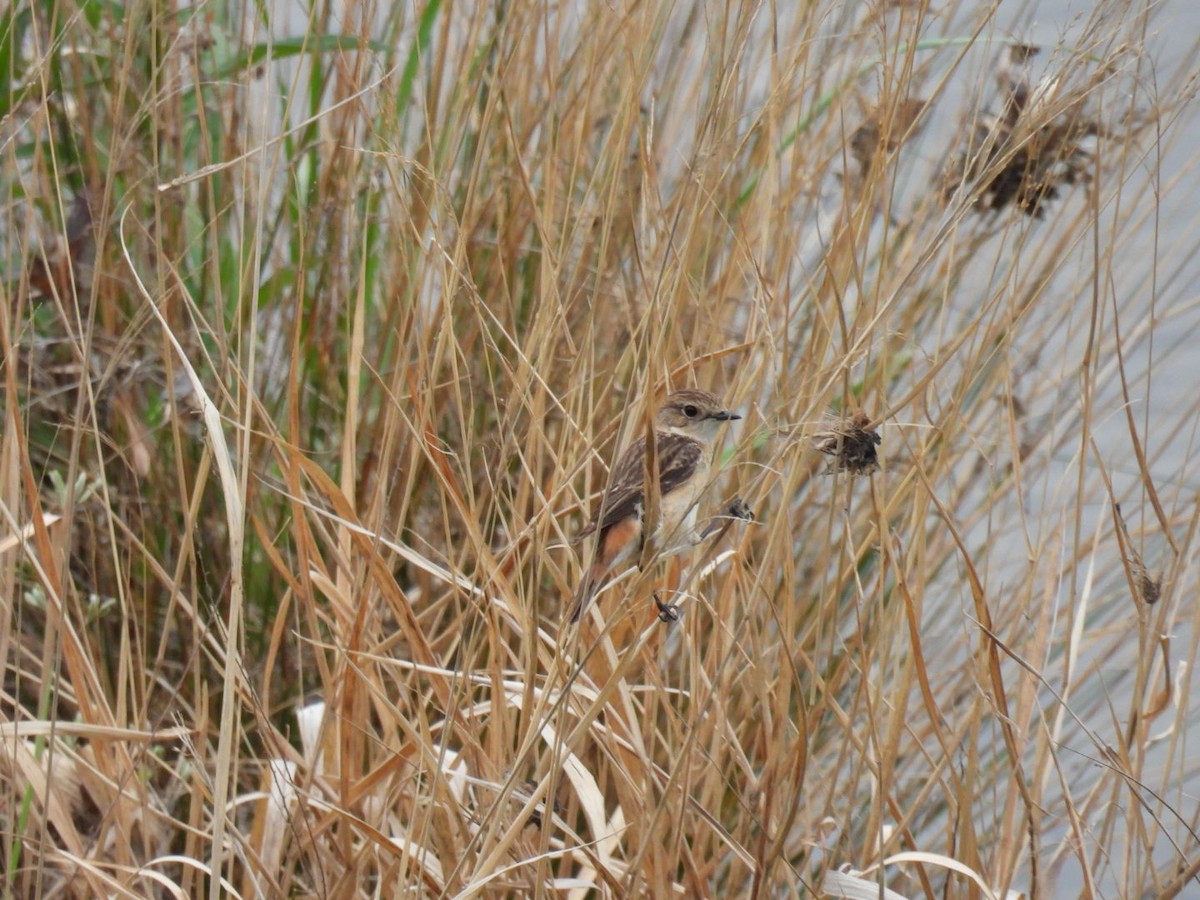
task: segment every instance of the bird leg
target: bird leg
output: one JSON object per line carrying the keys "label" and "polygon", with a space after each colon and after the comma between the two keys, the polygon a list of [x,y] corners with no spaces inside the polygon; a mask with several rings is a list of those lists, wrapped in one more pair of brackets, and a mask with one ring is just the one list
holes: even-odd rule
{"label": "bird leg", "polygon": [[755,517],[752,510],[746,501],[740,497],[735,497],[727,506],[722,514],[712,517],[702,531],[696,533],[693,543],[698,544],[719,532],[718,540],[731,525],[733,521],[755,522]]}
{"label": "bird leg", "polygon": [[[722,514],[712,517],[703,529],[693,530],[687,542],[693,546],[699,545],[715,535],[719,542],[734,521],[754,522],[755,517],[748,503],[738,496],[726,506]],[[658,611],[659,620],[665,623],[677,622],[681,615],[681,609],[676,605],[663,602],[657,589],[652,595]],[[674,582],[671,586],[672,592],[678,587],[679,574],[676,570]]]}

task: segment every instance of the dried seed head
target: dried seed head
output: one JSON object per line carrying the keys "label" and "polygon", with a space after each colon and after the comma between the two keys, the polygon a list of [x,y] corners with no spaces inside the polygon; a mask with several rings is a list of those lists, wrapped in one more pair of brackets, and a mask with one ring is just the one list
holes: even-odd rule
{"label": "dried seed head", "polygon": [[829,471],[855,474],[871,474],[879,468],[877,448],[881,443],[881,436],[872,426],[870,418],[860,411],[844,418],[828,422],[822,430],[813,435],[813,445],[819,451],[834,458]]}

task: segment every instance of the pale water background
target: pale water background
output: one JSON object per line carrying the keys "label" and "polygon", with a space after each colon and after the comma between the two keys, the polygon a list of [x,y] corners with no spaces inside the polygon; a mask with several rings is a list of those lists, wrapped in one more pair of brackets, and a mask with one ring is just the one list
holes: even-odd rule
{"label": "pale water background", "polygon": [[[1120,322],[1131,403],[1151,477],[1181,536],[1200,496],[1200,257],[1200,113],[1194,100],[1164,123],[1163,139],[1156,151],[1151,131],[1141,141],[1148,154],[1130,188],[1159,193],[1158,212],[1119,246],[1111,291],[1124,306]],[[1188,735],[1171,751],[1167,739],[1150,744],[1146,754],[1146,783],[1162,790],[1161,804],[1147,792],[1142,796],[1158,813],[1171,840],[1160,835],[1155,844],[1155,864],[1166,871],[1199,853],[1194,834],[1200,827],[1200,695],[1196,690],[1196,660],[1180,659],[1178,650],[1172,658],[1178,701],[1187,706]],[[1096,381],[1091,436],[1132,529],[1153,521],[1134,454],[1114,360]],[[1200,26],[1200,0],[1169,0],[1149,6],[1144,77],[1166,85],[1185,72],[1194,84]],[[1099,3],[1070,0],[1034,0],[1000,5],[996,34],[1010,34],[1039,47],[1081,46],[1085,21]],[[1065,452],[1040,484],[1027,489],[1027,508],[1037,509],[1039,496],[1050,526],[1063,521],[1062,502],[1070,500],[1078,486],[1079,457]],[[1095,734],[1115,747],[1118,729],[1126,727],[1132,660],[1117,653],[1100,662],[1111,699],[1111,719],[1087,722]],[[1078,386],[1088,308],[1078,310],[1079,326],[1062,337],[1061,355],[1043,355],[1040,364],[1047,380]],[[1091,784],[1101,764],[1094,740],[1076,732],[1058,748],[1068,782]],[[1170,598],[1181,605],[1173,646],[1187,649],[1197,620],[1196,559],[1180,561],[1178,583],[1186,593]],[[1084,534],[1112,523],[1097,464],[1089,459],[1083,476],[1098,501],[1084,512]],[[1079,393],[1067,393],[1042,412],[1046,429],[1078,415]],[[1068,860],[1058,874],[1055,896],[1086,896],[1083,878],[1074,860]],[[1170,564],[1168,543],[1151,529],[1142,550],[1151,569]],[[1101,897],[1124,897],[1110,880],[1095,885]],[[1065,579],[1055,604],[1078,603]],[[1194,880],[1179,896],[1200,900],[1200,884]],[[1089,622],[1089,627],[1114,628],[1112,614]],[[1048,693],[1041,698],[1042,709],[1052,716],[1057,700]],[[1092,260],[1084,248],[1078,264],[1085,273]],[[1081,572],[1080,586],[1086,588],[1094,570]],[[1111,795],[1103,802],[1128,803],[1130,798]],[[1003,564],[997,557],[992,572],[1002,579]],[[1132,654],[1135,640],[1123,645]],[[1178,840],[1182,854],[1170,845]]]}
{"label": "pale water background", "polygon": [[[1120,327],[1129,344],[1126,359],[1134,417],[1146,446],[1149,472],[1169,511],[1185,524],[1191,517],[1200,491],[1200,461],[1197,457],[1200,386],[1200,176],[1197,170],[1200,125],[1194,100],[1177,120],[1168,124],[1158,159],[1151,153],[1145,164],[1144,190],[1159,191],[1158,221],[1148,220],[1120,250],[1113,289],[1141,317],[1124,315]],[[1174,810],[1195,830],[1200,789],[1200,697],[1196,691],[1196,660],[1182,660],[1174,658],[1179,700],[1187,705],[1189,729],[1173,760],[1168,758],[1168,740],[1150,744],[1145,769],[1148,784],[1177,783],[1180,789],[1163,798],[1160,817],[1169,824]],[[1144,521],[1141,510],[1148,507],[1133,452],[1116,376],[1099,384],[1093,434],[1101,459],[1113,479],[1114,494],[1129,513],[1131,528]],[[1196,47],[1200,34],[1200,1],[1170,0],[1154,6],[1146,33],[1147,75],[1164,84],[1196,64]],[[1037,44],[1070,44],[1078,38],[1080,24],[1095,4],[1047,0],[1001,8],[1014,32]],[[1196,560],[1182,561],[1179,582],[1187,593],[1172,599],[1181,605],[1174,646],[1187,648],[1196,622]],[[1121,677],[1133,664],[1116,656],[1107,661],[1113,711],[1127,711],[1129,685]],[[1083,878],[1067,865],[1059,882],[1059,890],[1082,896]],[[1185,859],[1195,858],[1196,844],[1180,826],[1168,824],[1167,831],[1181,841]],[[1148,565],[1168,563],[1165,540],[1145,544]],[[1155,862],[1164,867],[1181,860],[1166,840],[1156,842]],[[1097,767],[1096,748],[1080,740],[1078,767]],[[1113,722],[1090,722],[1096,733],[1116,744]],[[1063,478],[1076,479],[1076,460],[1063,459]],[[1064,371],[1079,364],[1079,354],[1066,353],[1061,362]],[[1194,879],[1181,896],[1200,899],[1200,886]],[[1108,897],[1122,896],[1112,884],[1096,885]],[[1108,504],[1097,504],[1096,519],[1109,516]],[[1091,481],[1101,476],[1090,464],[1085,475]],[[1170,776],[1154,778],[1169,765]],[[1152,148],[1149,134],[1143,143]]]}

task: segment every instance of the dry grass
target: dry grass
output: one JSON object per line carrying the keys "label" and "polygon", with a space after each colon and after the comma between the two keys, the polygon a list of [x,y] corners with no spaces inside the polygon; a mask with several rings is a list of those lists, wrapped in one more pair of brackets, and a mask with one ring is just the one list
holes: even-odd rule
{"label": "dry grass", "polygon": [[[1177,221],[1159,242],[1158,199],[1195,181],[1194,153],[1173,171],[1160,165],[1184,130],[1189,68],[1159,73],[1145,50],[1142,6],[1107,1],[1063,43],[1034,54],[998,29],[985,3],[670,4],[666,3],[313,5],[309,20],[223,19],[217,7],[53,2],[0,12],[0,170],[4,193],[3,442],[0,446],[0,762],[3,881],[8,896],[692,896],[887,896],[920,897],[1195,896],[1200,860],[1190,673],[1197,667],[1195,399],[1150,411],[1172,340],[1194,337],[1185,273],[1198,232]],[[606,482],[606,464],[666,388],[715,389],[745,417],[730,429],[709,514],[745,497],[757,521],[729,521],[698,552],[617,579],[575,628],[564,620],[588,550],[572,541]],[[651,599],[667,594],[683,616],[663,623]]]}

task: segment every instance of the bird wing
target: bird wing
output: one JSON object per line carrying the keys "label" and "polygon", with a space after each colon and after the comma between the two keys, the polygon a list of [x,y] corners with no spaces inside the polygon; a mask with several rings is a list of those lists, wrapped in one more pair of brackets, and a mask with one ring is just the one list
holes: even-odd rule
{"label": "bird wing", "polygon": [[[609,485],[596,515],[580,536],[585,536],[597,530],[604,531],[625,518],[641,514],[644,506],[645,436],[638,438],[624,451],[613,470]],[[659,472],[660,495],[667,495],[685,483],[693,475],[705,452],[705,445],[698,440],[669,432],[657,432],[656,438]]]}

